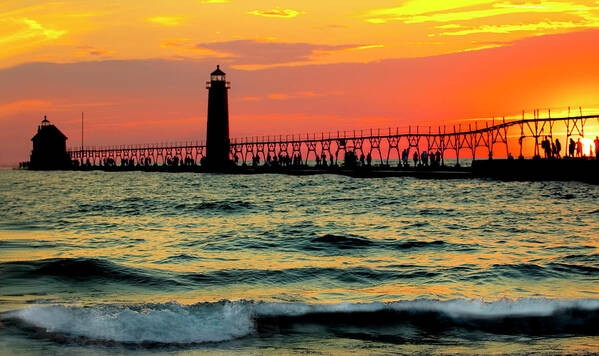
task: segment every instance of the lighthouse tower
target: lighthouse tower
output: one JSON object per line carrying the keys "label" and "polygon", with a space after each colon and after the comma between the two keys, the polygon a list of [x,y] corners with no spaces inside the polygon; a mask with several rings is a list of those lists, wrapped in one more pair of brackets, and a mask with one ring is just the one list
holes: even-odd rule
{"label": "lighthouse tower", "polygon": [[226,81],[226,76],[217,64],[217,69],[211,73],[211,80],[206,83],[206,87],[209,91],[207,121],[206,146],[206,162],[209,168],[218,170],[226,168],[230,166],[230,148],[229,127],[228,104],[228,89],[230,89],[230,83]]}

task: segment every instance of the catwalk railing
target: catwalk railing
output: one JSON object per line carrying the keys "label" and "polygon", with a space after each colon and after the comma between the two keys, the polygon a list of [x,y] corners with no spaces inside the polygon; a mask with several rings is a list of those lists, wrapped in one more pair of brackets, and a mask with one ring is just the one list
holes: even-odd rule
{"label": "catwalk railing", "polygon": [[[231,140],[231,158],[238,164],[268,162],[275,157],[288,159],[293,157],[305,164],[309,162],[329,161],[336,164],[343,153],[354,152],[358,158],[363,155],[381,163],[389,163],[390,158],[401,158],[406,155],[411,159],[415,152],[419,158],[423,151],[438,153],[443,164],[447,153],[453,153],[459,163],[463,153],[475,160],[481,148],[486,157],[493,157],[494,151],[501,146],[505,147],[505,155],[512,155],[509,138],[518,138],[518,156],[523,156],[523,146],[528,142],[533,143],[532,156],[540,156],[542,143],[547,136],[553,144],[555,123],[562,123],[565,131],[563,146],[567,151],[571,136],[584,138],[584,130],[589,120],[595,119],[599,120],[599,114],[561,117],[552,117],[549,110],[547,117],[541,117],[538,110],[533,113],[533,118],[525,118],[514,120],[488,120],[480,128],[478,122],[471,124],[446,125],[433,128],[417,126],[401,130],[397,128],[342,131],[316,134],[252,137]],[[77,164],[112,166],[135,165],[198,165],[205,156],[206,148],[204,142],[187,142],[182,143],[73,148],[67,151]],[[511,128],[518,128],[517,136],[508,134]]]}

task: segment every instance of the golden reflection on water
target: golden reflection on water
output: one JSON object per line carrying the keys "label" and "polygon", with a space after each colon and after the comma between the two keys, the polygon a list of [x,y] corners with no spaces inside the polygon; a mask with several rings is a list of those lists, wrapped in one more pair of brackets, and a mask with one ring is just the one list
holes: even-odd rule
{"label": "golden reflection on water", "polygon": [[[280,271],[293,269],[330,268],[345,270],[356,268],[365,268],[374,270],[410,272],[412,268],[431,266],[440,271],[467,266],[475,266],[478,271],[490,270],[496,265],[514,265],[531,263],[527,248],[532,246],[524,238],[521,244],[512,244],[511,248],[489,252],[471,251],[429,251],[425,249],[407,254],[391,250],[353,256],[332,254],[316,255],[291,253],[269,250],[249,251],[245,250],[213,251],[198,249],[182,252],[177,246],[177,242],[186,237],[178,237],[175,230],[168,232],[132,234],[127,237],[107,234],[101,237],[92,234],[45,232],[36,231],[35,240],[40,247],[22,249],[16,248],[0,250],[0,258],[4,261],[22,261],[25,253],[28,260],[39,260],[56,258],[72,258],[109,259],[125,266],[159,271],[190,274],[224,270]],[[599,296],[598,284],[581,285],[574,280],[556,277],[539,279],[521,278],[499,279],[494,283],[487,283],[483,280],[462,280],[442,273],[430,279],[422,278],[415,280],[380,281],[373,286],[362,286],[350,283],[347,287],[335,286],[336,282],[329,286],[317,279],[312,280],[288,281],[285,286],[239,282],[232,284],[204,286],[197,288],[159,292],[155,291],[137,291],[131,296],[127,292],[104,296],[107,302],[119,301],[134,303],[141,298],[147,302],[165,302],[175,300],[184,304],[225,299],[236,300],[289,301],[336,303],[342,302],[410,300],[420,298],[441,299],[470,298],[491,301],[506,297],[593,298]],[[537,265],[560,257],[550,248],[562,246],[567,240],[545,241],[546,255],[541,251],[534,251],[534,260]],[[6,231],[0,234],[0,241],[31,243],[31,234],[26,232]],[[182,253],[189,254],[194,258],[176,263],[163,263],[168,257]],[[123,239],[144,241],[133,249],[123,247]],[[57,249],[44,247],[47,242],[57,244],[72,245],[72,247]],[[16,304],[32,296],[2,298]],[[91,248],[76,247],[87,244],[94,240],[98,240],[98,245]],[[587,247],[597,248],[597,241],[587,241]],[[449,243],[462,243],[462,239],[445,239]],[[470,243],[483,242],[473,238]]]}
{"label": "golden reflection on water", "polygon": [[[575,256],[595,256],[599,251],[596,205],[597,187],[575,183],[550,182],[545,183],[462,180],[449,181],[402,179],[363,180],[332,176],[296,177],[269,175],[251,177],[185,174],[123,173],[57,173],[43,178],[35,172],[4,172],[16,178],[0,181],[0,195],[13,206],[0,237],[10,248],[0,248],[0,262],[40,260],[58,258],[84,258],[104,261],[178,279],[190,275],[207,275],[220,271],[248,271],[262,276],[249,281],[190,284],[182,287],[129,291],[101,296],[108,302],[110,298],[150,300],[174,300],[189,302],[224,299],[297,300],[330,303],[341,301],[384,301],[425,297],[439,299],[463,298],[540,297],[576,298],[595,297],[599,294],[599,283],[576,269],[571,274],[547,272],[547,266],[558,263],[585,267]],[[312,240],[326,234],[366,240],[365,246],[338,246],[317,243]],[[284,281],[273,277],[273,272],[287,273]]]}

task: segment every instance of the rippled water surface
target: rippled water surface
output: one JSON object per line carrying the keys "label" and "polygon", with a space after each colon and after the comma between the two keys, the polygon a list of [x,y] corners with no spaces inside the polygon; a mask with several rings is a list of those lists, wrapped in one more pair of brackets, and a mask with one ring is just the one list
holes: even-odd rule
{"label": "rippled water surface", "polygon": [[342,354],[433,353],[599,353],[599,187],[575,182],[503,182],[488,180],[422,180],[410,178],[360,179],[338,176],[234,175],[142,173],[0,171],[0,354],[185,354],[222,353],[289,354],[310,352]]}

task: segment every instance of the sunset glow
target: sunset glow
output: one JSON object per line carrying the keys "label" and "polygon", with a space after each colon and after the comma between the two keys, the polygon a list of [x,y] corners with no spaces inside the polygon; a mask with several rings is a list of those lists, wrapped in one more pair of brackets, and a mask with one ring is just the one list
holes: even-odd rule
{"label": "sunset glow", "polygon": [[5,0],[0,7],[0,117],[7,128],[1,135],[0,164],[11,165],[27,157],[34,128],[45,114],[65,132],[70,146],[80,144],[80,114],[85,111],[87,144],[100,145],[205,139],[206,93],[202,84],[216,64],[221,64],[233,86],[230,95],[231,137],[400,126],[515,115],[525,110],[582,106],[587,113],[599,106],[599,48],[599,3],[593,0],[515,1],[505,0],[407,1],[335,2],[301,1],[274,3],[268,1],[208,0],[154,1],[142,4],[132,0],[110,3],[94,0],[60,1]]}

